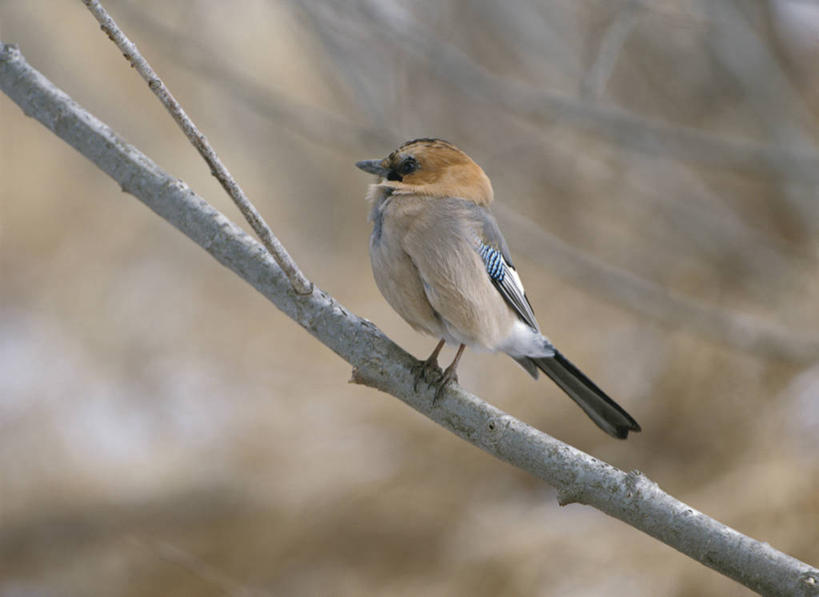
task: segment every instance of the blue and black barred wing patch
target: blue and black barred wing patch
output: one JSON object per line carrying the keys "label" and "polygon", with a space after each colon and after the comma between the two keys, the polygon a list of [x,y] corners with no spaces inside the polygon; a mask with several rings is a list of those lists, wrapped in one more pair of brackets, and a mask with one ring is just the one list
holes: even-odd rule
{"label": "blue and black barred wing patch", "polygon": [[480,243],[479,248],[479,253],[486,267],[487,272],[492,280],[498,283],[502,283],[506,275],[506,263],[500,251],[484,243]]}
{"label": "blue and black barred wing patch", "polygon": [[522,320],[535,330],[539,330],[533,311],[525,294],[525,290],[515,269],[506,260],[500,250],[484,243],[480,242],[477,248],[478,252],[482,259],[491,280],[509,306],[517,313]]}

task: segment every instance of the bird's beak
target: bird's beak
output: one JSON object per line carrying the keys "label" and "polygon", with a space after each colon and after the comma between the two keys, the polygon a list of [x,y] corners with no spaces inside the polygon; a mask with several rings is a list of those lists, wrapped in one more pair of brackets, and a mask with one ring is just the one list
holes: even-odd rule
{"label": "bird's beak", "polygon": [[380,177],[385,178],[389,175],[389,170],[381,165],[382,160],[364,160],[356,163],[357,168]]}

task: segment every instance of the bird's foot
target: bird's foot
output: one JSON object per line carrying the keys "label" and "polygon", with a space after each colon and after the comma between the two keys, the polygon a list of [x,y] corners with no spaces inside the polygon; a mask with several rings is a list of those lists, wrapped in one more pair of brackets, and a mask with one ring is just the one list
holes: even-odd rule
{"label": "bird's foot", "polygon": [[450,366],[443,373],[437,383],[437,388],[432,402],[433,406],[436,405],[443,395],[444,391],[450,384],[458,384],[458,377],[454,367]]}
{"label": "bird's foot", "polygon": [[414,392],[418,391],[419,385],[422,381],[427,385],[432,385],[437,383],[442,378],[443,373],[437,362],[437,354],[424,361],[419,363],[413,367],[412,372],[415,378],[414,385]]}

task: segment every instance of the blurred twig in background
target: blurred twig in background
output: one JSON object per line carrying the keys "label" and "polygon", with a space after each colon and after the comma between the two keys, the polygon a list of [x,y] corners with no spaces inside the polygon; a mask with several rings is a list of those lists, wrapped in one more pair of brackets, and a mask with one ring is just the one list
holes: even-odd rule
{"label": "blurred twig in background", "polygon": [[[305,14],[329,48],[328,55],[334,59],[339,72],[356,82],[361,68],[370,69],[378,54],[374,52],[369,61],[363,59],[367,53],[356,48],[374,32],[383,40],[399,46],[428,67],[430,73],[457,87],[463,92],[537,122],[560,121],[591,132],[622,147],[649,153],[661,152],[665,155],[715,166],[776,170],[780,162],[787,162],[792,179],[811,185],[819,183],[819,158],[812,153],[793,148],[762,145],[710,135],[701,131],[672,125],[642,117],[612,106],[600,106],[596,102],[568,97],[499,77],[477,63],[467,54],[417,21],[408,6],[382,4],[375,0],[327,4],[311,1],[294,3],[294,9]],[[366,101],[368,116],[379,113],[379,102],[374,99]],[[356,16],[365,18],[356,22],[349,17],[353,5]]]}
{"label": "blurred twig in background", "polygon": [[666,324],[693,331],[721,343],[768,358],[782,359],[800,363],[813,361],[819,357],[819,339],[773,325],[753,317],[715,308],[688,298],[578,251],[567,243],[547,233],[519,214],[501,205],[495,208],[504,228],[515,230],[517,244],[528,253],[544,255],[551,271],[570,280],[575,284],[634,310],[642,316],[650,317]]}
{"label": "blurred twig in background", "polygon": [[581,95],[592,100],[597,100],[604,93],[607,82],[615,66],[617,59],[628,36],[635,25],[639,14],[640,4],[637,0],[620,0],[621,5],[616,16],[610,23],[601,39],[596,59],[584,78],[581,87]]}
{"label": "blurred twig in background", "polygon": [[[709,11],[715,18],[715,34],[708,37],[719,62],[740,84],[773,146],[792,148],[812,159],[819,158],[815,144],[806,131],[810,128],[811,116],[804,108],[785,74],[753,28],[735,0],[727,0],[719,2],[708,3]],[[819,206],[817,202],[816,186],[807,189],[792,182],[799,179],[798,166],[795,170],[790,159],[782,157],[771,161],[770,165],[779,176],[785,205],[793,212],[792,225],[804,229],[803,234],[809,238],[813,237],[819,229]]]}
{"label": "blurred twig in background", "polygon": [[154,541],[146,540],[136,536],[132,536],[127,539],[132,543],[155,554],[159,558],[170,564],[182,567],[207,584],[218,588],[222,594],[234,597],[270,597],[272,593],[255,587],[251,587],[229,576],[219,569],[177,546],[165,541]]}

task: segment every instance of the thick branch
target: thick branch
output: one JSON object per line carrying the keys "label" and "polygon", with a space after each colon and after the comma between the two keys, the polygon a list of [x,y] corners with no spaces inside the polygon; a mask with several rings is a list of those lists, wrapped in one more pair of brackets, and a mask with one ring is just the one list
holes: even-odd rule
{"label": "thick branch", "polygon": [[729,528],[668,495],[639,472],[625,473],[529,426],[455,386],[433,407],[432,392],[414,393],[412,367],[418,362],[383,335],[373,324],[348,312],[343,306],[315,286],[309,294],[298,294],[266,250],[181,182],[172,177],[77,104],[26,63],[16,46],[0,45],[0,88],[23,109],[110,175],[119,184],[255,288],[300,325],[353,366],[353,381],[390,393],[445,428],[487,452],[551,484],[557,489],[561,504],[584,503],[625,522],[756,591],[768,595],[819,596],[819,570]]}

